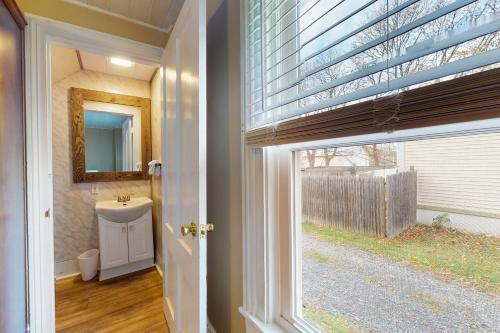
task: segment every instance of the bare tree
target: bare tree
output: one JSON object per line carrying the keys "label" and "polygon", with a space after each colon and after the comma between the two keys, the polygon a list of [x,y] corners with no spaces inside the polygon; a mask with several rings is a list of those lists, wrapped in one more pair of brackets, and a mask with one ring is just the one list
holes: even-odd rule
{"label": "bare tree", "polygon": [[390,145],[371,144],[367,145],[362,145],[361,148],[368,158],[369,166],[379,166],[392,167],[396,165],[394,149]]}
{"label": "bare tree", "polygon": [[330,166],[331,161],[335,158],[338,148],[334,148],[331,150],[331,154],[329,153],[329,149],[325,148],[324,147],[323,152],[325,162],[325,166]]}
{"label": "bare tree", "polygon": [[316,157],[316,150],[306,150],[306,154],[309,165],[311,168],[315,167]]}
{"label": "bare tree", "polygon": [[324,148],[320,149],[306,150],[301,157],[305,158],[304,162],[306,162],[307,166],[311,168],[316,167],[322,166],[329,167],[334,166],[333,161],[340,157],[352,165],[353,163],[350,158],[354,156],[355,154],[352,147],[344,148],[339,148]]}
{"label": "bare tree", "polygon": [[375,143],[371,145],[363,145],[362,148],[363,150],[367,155],[369,159],[369,165],[372,166],[379,166],[380,164],[380,150]]}

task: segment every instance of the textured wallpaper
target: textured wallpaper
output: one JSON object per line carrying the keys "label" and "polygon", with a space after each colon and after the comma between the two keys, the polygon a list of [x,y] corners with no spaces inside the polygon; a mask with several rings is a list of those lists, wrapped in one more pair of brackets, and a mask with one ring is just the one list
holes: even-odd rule
{"label": "textured wallpaper", "polygon": [[98,183],[99,194],[91,195],[91,184],[84,183],[74,184],[72,178],[71,125],[71,113],[69,109],[69,87],[75,87],[150,98],[150,82],[108,75],[84,70],[75,73],[53,85],[52,96],[53,152],[54,196],[54,235],[55,261],[59,262],[74,259],[81,253],[92,248],[98,248],[98,233],[97,218],[95,212],[95,201],[115,199],[117,194],[126,192],[136,196],[144,196],[151,197],[151,185],[150,180],[121,182],[110,182]]}

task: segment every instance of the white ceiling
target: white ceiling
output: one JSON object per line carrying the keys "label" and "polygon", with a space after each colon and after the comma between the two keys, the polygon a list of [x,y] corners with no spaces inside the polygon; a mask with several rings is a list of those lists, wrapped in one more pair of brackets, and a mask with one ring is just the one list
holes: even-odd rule
{"label": "white ceiling", "polygon": [[98,55],[85,52],[80,52],[83,65],[84,69],[89,70],[100,72],[112,75],[127,77],[141,80],[150,81],[153,74],[156,69],[155,67],[136,63],[131,67],[125,67],[114,65],[109,62],[109,58],[101,55]]}
{"label": "white ceiling", "polygon": [[[122,67],[110,63],[108,57],[85,52],[80,52],[80,56],[82,61],[83,70],[90,70],[107,74],[112,75],[142,80],[146,81],[150,81],[156,69],[156,67],[136,63],[131,67]],[[77,51],[74,49],[55,44],[52,48],[52,81],[55,83],[76,72],[82,69],[78,60]]]}
{"label": "white ceiling", "polygon": [[174,25],[181,8],[184,0],[65,0],[71,2],[89,7],[100,11],[104,11],[110,14],[119,16],[141,22],[148,25],[167,31]]}
{"label": "white ceiling", "polygon": [[80,66],[76,54],[76,50],[60,46],[53,44],[52,49],[51,58],[52,82],[57,82],[74,73],[80,71]]}

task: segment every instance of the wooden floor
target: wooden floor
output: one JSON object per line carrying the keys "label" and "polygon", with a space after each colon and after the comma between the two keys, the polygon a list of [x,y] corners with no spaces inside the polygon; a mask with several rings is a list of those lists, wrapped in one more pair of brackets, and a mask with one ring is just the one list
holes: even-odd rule
{"label": "wooden floor", "polygon": [[108,281],[98,282],[97,279],[89,282],[83,282],[79,276],[62,280],[56,281],[56,330],[61,333],[65,332],[78,333],[111,332],[115,333],[128,332],[168,333],[169,331],[163,314],[162,295],[162,280],[155,268],[125,277]]}

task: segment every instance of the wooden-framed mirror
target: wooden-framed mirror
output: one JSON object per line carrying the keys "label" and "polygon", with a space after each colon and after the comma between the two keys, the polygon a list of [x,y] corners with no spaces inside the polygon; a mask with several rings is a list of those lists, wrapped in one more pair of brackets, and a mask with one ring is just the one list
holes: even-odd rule
{"label": "wooden-framed mirror", "polygon": [[150,99],[133,96],[76,88],[70,88],[70,107],[72,115],[72,141],[73,175],[74,183],[136,180],[149,179],[147,163],[151,160],[151,109]]}

